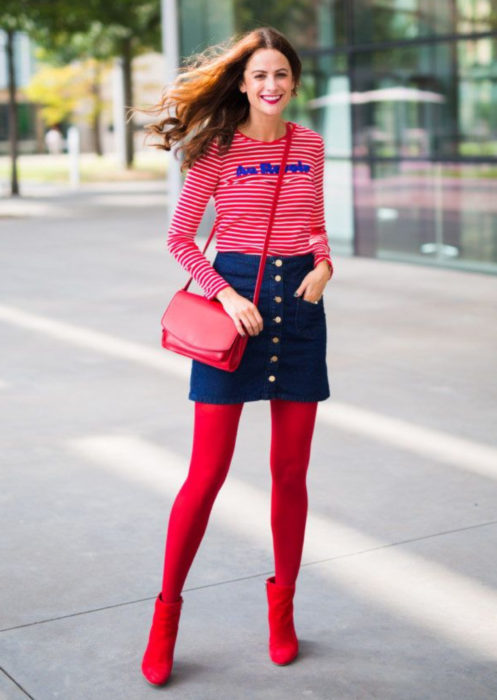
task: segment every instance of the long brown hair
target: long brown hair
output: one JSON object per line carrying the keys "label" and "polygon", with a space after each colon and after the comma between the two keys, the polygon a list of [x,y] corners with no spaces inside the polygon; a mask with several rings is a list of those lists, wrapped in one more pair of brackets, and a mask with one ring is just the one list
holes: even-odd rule
{"label": "long brown hair", "polygon": [[[232,37],[226,41],[212,46],[187,58],[185,64],[181,66],[177,77],[163,92],[159,103],[149,109],[139,110],[148,114],[159,114],[165,112],[168,116],[145,127],[147,134],[160,136],[160,142],[151,144],[168,152],[176,142],[184,141],[174,152],[183,149],[184,159],[181,169],[190,168],[197,159],[205,153],[212,139],[217,137],[220,153],[225,153],[230,147],[237,125],[247,118],[250,108],[247,96],[238,89],[247,62],[255,51],[262,48],[275,49],[285,55],[289,62],[295,86],[291,94],[296,95],[296,89],[299,84],[302,67],[300,59],[287,38],[277,30],[269,26],[252,30]],[[175,116],[171,116],[170,109],[175,107]]]}

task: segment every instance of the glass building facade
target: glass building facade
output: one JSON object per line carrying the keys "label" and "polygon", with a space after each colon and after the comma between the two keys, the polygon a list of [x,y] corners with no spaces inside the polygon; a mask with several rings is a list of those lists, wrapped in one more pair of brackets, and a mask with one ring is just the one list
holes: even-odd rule
{"label": "glass building facade", "polygon": [[273,0],[178,0],[181,56],[186,56],[226,39],[233,34],[269,24],[286,34],[303,60],[302,89],[286,110],[286,117],[309,126],[323,135],[326,145],[325,192],[327,228],[333,252],[497,273],[497,0]]}

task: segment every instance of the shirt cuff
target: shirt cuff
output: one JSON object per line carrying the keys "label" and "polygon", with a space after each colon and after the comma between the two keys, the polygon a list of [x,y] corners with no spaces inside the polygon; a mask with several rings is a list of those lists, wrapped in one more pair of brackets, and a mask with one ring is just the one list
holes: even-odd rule
{"label": "shirt cuff", "polygon": [[214,287],[210,289],[208,293],[204,293],[207,298],[207,299],[211,300],[215,299],[216,295],[223,289],[231,286],[229,283],[224,280],[222,280],[219,284]]}
{"label": "shirt cuff", "polygon": [[323,260],[324,260],[328,263],[329,267],[329,278],[331,278],[333,274],[333,265],[332,261],[330,257],[323,254],[321,255],[315,255],[314,263],[314,267],[315,267]]}

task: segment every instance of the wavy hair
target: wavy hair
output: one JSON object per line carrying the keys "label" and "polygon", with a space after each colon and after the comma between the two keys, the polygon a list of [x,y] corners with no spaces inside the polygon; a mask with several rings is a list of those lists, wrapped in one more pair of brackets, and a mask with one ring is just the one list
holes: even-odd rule
{"label": "wavy hair", "polygon": [[[297,94],[296,89],[300,83],[302,66],[299,56],[286,37],[275,28],[267,26],[249,31],[241,35],[235,35],[226,41],[212,46],[187,58],[185,63],[180,67],[177,78],[163,91],[160,102],[148,109],[137,110],[149,114],[167,114],[162,119],[144,127],[148,135],[160,136],[160,142],[151,145],[169,152],[175,143],[182,142],[173,152],[183,150],[184,159],[181,169],[189,168],[206,152],[211,141],[217,137],[220,154],[225,153],[231,145],[236,127],[248,117],[250,106],[247,95],[238,90],[246,64],[253,53],[259,49],[276,49],[286,56],[290,65],[294,82],[293,95]],[[174,116],[170,113],[174,107]]]}

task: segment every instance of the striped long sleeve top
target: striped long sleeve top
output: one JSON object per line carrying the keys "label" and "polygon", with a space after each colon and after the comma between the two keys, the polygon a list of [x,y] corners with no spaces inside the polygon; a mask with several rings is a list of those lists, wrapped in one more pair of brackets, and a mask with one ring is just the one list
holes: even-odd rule
{"label": "striped long sleeve top", "polygon": [[[188,171],[167,235],[167,246],[174,258],[190,273],[209,299],[213,299],[228,283],[214,268],[195,243],[195,236],[210,197],[214,197],[216,216],[214,237],[216,250],[262,254],[277,176],[285,145],[285,136],[269,142],[257,140],[247,136],[237,129],[228,152],[220,156],[216,140],[211,141],[207,150]],[[291,122],[294,127],[291,146],[284,174],[269,243],[268,255],[293,255],[314,254],[314,266],[324,259],[330,264],[330,278],[333,270],[325,224],[323,184],[324,164],[324,141],[320,134],[300,124]]]}

